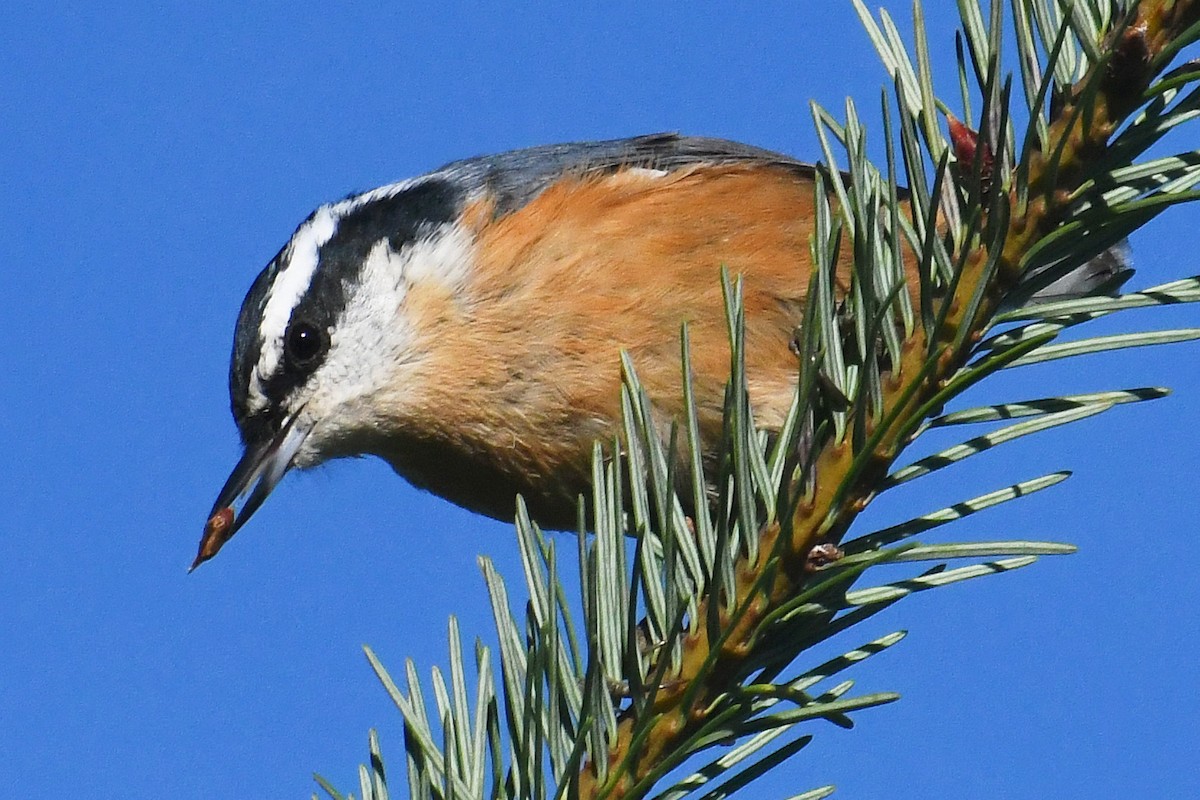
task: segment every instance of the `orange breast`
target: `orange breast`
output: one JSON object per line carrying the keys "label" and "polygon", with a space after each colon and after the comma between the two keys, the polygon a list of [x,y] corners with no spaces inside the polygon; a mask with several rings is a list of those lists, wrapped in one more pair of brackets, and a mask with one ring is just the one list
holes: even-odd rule
{"label": "orange breast", "polygon": [[[471,282],[451,313],[441,312],[429,333],[439,337],[429,368],[428,415],[414,423],[440,460],[411,465],[414,481],[469,507],[502,518],[511,518],[513,493],[524,493],[536,518],[548,527],[574,527],[574,497],[586,488],[592,441],[617,437],[619,421],[620,350],[628,350],[666,428],[682,406],[679,333],[681,322],[689,323],[695,386],[705,439],[715,448],[729,366],[729,348],[719,273],[722,266],[744,279],[750,392],[760,426],[778,427],[791,403],[799,365],[789,345],[800,319],[809,272],[813,206],[813,181],[802,172],[776,165],[699,166],[666,174],[634,169],[604,176],[563,179],[517,212],[493,220],[485,203],[477,209],[477,261]],[[487,480],[497,488],[480,501],[477,482]]]}

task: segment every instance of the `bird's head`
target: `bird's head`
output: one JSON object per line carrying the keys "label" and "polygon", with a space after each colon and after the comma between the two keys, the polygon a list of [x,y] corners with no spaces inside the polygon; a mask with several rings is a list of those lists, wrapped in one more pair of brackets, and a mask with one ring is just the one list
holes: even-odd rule
{"label": "bird's head", "polygon": [[414,389],[407,375],[428,354],[404,308],[412,289],[430,281],[449,286],[465,278],[472,239],[458,222],[466,197],[453,182],[429,175],[322,206],[304,221],[279,253],[256,278],[243,303],[236,325],[229,380],[232,409],[245,451],[216,500],[194,567],[213,556],[258,508],[289,469],[311,467],[331,458],[371,453]]}

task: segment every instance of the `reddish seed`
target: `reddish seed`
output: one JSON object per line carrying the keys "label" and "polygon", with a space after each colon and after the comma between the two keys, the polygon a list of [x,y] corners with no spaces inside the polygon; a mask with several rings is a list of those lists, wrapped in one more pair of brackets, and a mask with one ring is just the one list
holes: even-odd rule
{"label": "reddish seed", "polygon": [[198,554],[193,564],[192,569],[214,556],[231,536],[235,513],[233,508],[226,507],[217,511],[206,523]]}

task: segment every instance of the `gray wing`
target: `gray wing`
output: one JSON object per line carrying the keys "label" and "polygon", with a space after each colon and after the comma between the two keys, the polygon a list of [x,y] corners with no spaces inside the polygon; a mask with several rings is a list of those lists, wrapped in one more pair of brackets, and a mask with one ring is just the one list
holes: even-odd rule
{"label": "gray wing", "polygon": [[[561,176],[609,172],[624,167],[639,167],[669,171],[696,164],[752,163],[778,166],[812,176],[817,167],[776,152],[717,138],[681,136],[675,133],[659,133],[623,139],[547,145],[451,162],[432,174],[450,178],[470,191],[486,188],[495,198],[497,217],[518,210]],[[1120,242],[1080,265],[1053,265],[1026,276],[1014,302],[1020,304],[1033,298],[1040,302],[1115,291],[1132,273],[1127,246]],[[907,190],[900,188],[901,199],[907,197]]]}
{"label": "gray wing", "polygon": [[624,139],[569,143],[542,146],[456,161],[446,165],[434,173],[454,179],[456,183],[474,188],[485,188],[496,197],[498,214],[505,214],[524,206],[550,184],[565,174],[583,174],[612,171],[624,167],[639,167],[669,171],[698,163],[718,164],[747,163],[771,164],[795,169],[811,175],[813,167],[782,154],[722,139],[684,136],[673,133],[659,133]]}

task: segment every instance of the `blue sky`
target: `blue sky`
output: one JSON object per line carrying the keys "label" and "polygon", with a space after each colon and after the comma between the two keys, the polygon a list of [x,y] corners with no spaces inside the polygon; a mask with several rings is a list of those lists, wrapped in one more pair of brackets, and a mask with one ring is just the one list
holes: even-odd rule
{"label": "blue sky", "polygon": [[[519,575],[511,530],[414,491],[377,461],[344,462],[288,479],[218,560],[186,575],[207,509],[239,453],[225,388],[233,319],[252,278],[315,205],[350,192],[420,173],[459,157],[542,143],[671,130],[728,137],[810,158],[818,153],[807,104],[811,97],[838,111],[850,93],[873,121],[884,76],[848,4],[772,3],[731,11],[638,2],[591,8],[451,3],[372,7],[292,2],[255,4],[21,4],[5,13],[0,73],[0,287],[6,344],[0,388],[0,487],[0,774],[13,797],[307,797],[314,770],[351,789],[370,726],[379,727],[399,795],[402,775],[401,722],[360,654],[368,642],[397,673],[409,655],[423,668],[444,662],[446,616],[459,613],[465,636],[491,635],[475,554],[488,552],[514,581]],[[1197,669],[1196,423],[1200,402],[1196,344],[1011,371],[974,396],[991,401],[1164,383],[1176,393],[983,455],[873,507],[864,523],[883,524],[1058,468],[1077,472],[1060,488],[973,518],[948,537],[1059,538],[1081,545],[1080,554],[904,602],[842,642],[846,648],[899,627],[912,630],[906,642],[857,671],[861,691],[900,690],[901,703],[861,714],[856,732],[817,727],[818,741],[753,794],[779,797],[832,781],[842,797],[1200,797]],[[1141,286],[1197,273],[1198,209],[1173,210],[1133,240]],[[1197,309],[1129,316],[1106,329],[1198,325]],[[929,20],[943,61],[952,51],[952,20],[937,12]]]}

